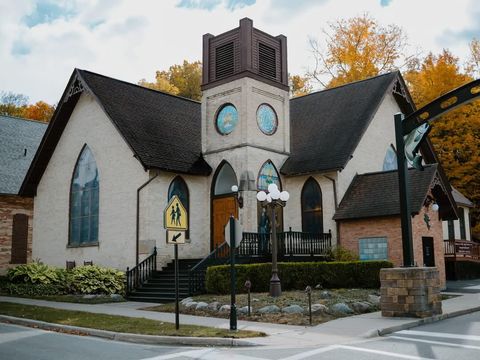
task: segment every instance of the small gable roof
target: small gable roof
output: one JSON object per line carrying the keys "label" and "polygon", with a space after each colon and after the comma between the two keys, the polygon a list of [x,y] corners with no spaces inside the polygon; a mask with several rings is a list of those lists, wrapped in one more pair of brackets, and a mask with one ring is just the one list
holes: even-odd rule
{"label": "small gable roof", "polygon": [[399,72],[393,72],[341,86],[292,99],[290,104],[291,154],[280,170],[285,175],[296,175],[309,173],[343,169],[352,156],[359,142],[388,91],[391,91],[396,81],[401,77]]}
{"label": "small gable roof", "polygon": [[98,102],[131,149],[136,157],[146,169],[153,168],[174,172],[196,175],[209,175],[212,170],[201,154],[201,106],[199,102],[175,96],[122,81],[84,70],[75,69],[50,124],[38,153],[34,160],[22,187],[22,192],[26,194],[33,194],[74,108],[82,92],[89,92]]}
{"label": "small gable roof", "polygon": [[0,194],[18,194],[20,188],[25,176],[47,127],[47,124],[42,122],[20,118],[7,116],[0,116]]}
{"label": "small gable roof", "polygon": [[468,207],[474,207],[474,204],[458,190],[452,186],[452,194],[453,198],[457,205]]}
{"label": "small gable roof", "polygon": [[[333,218],[337,220],[358,219],[365,218],[400,215],[398,180],[398,174],[397,170],[390,171],[370,173],[355,176],[349,188],[343,198]],[[425,166],[424,171],[419,171],[415,169],[409,169],[410,191],[410,204],[412,214],[416,214],[420,211],[437,175],[437,164]],[[455,216],[455,211],[447,196],[438,190],[434,195],[440,205],[440,214],[446,217],[451,216]]]}

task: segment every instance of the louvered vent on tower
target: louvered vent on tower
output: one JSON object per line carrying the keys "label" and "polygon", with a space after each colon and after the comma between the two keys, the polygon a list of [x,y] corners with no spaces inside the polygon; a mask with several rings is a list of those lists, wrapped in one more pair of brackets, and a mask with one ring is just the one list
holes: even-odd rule
{"label": "louvered vent on tower", "polygon": [[231,42],[224,45],[217,47],[215,53],[215,75],[216,79],[225,78],[223,77],[229,76],[234,74],[234,44],[235,43]]}
{"label": "louvered vent on tower", "polygon": [[261,43],[259,43],[259,73],[262,75],[267,76],[272,78],[276,78],[276,58],[275,49]]}

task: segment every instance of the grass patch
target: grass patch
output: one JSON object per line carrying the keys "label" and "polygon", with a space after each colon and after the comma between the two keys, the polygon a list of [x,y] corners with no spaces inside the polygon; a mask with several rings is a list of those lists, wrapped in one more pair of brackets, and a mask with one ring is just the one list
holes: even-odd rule
{"label": "grass patch", "polygon": [[94,297],[84,297],[84,295],[75,295],[71,294],[59,295],[38,295],[34,296],[18,295],[14,295],[0,291],[0,296],[23,298],[51,301],[60,302],[76,303],[91,304],[100,304],[116,302],[123,302],[127,301],[124,298],[120,299],[116,299],[112,298],[108,295],[97,295]]}
{"label": "grass patch", "polygon": [[37,320],[52,323],[111,331],[123,333],[130,333],[148,335],[177,336],[202,337],[239,338],[259,337],[266,336],[266,333],[251,331],[231,331],[223,329],[191,325],[184,325],[180,324],[180,330],[175,330],[175,324],[171,323],[142,318],[134,318],[122,316],[91,313],[88,312],[57,309],[46,307],[27,305],[4,302],[0,302],[0,314],[16,317]]}

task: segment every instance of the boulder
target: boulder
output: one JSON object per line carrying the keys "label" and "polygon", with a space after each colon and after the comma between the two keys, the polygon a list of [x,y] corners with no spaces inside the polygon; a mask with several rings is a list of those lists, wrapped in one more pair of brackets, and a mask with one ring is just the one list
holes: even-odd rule
{"label": "boulder", "polygon": [[303,313],[304,311],[304,309],[300,306],[295,304],[283,308],[282,311],[282,312],[286,313],[295,314]]}
{"label": "boulder", "polygon": [[219,312],[230,312],[231,306],[229,305],[224,305],[220,307]]}
{"label": "boulder", "polygon": [[124,299],[122,295],[118,294],[111,294],[110,297],[112,301],[123,301]]}
{"label": "boulder", "polygon": [[377,306],[380,305],[380,296],[374,295],[368,295],[368,302],[369,302]]}
{"label": "boulder", "polygon": [[325,290],[323,291],[319,294],[320,299],[330,299],[331,297],[331,293],[329,291]]}
{"label": "boulder", "polygon": [[192,297],[188,297],[186,298],[181,300],[180,302],[182,305],[186,305],[185,304],[193,301],[193,298]]}
{"label": "boulder", "polygon": [[[322,304],[316,303],[317,304],[312,304],[312,314],[315,314],[328,313],[328,307]],[[308,312],[308,309],[307,310]]]}
{"label": "boulder", "polygon": [[332,311],[337,313],[344,314],[350,314],[354,312],[352,310],[347,304],[343,303],[336,303],[331,307]]}
{"label": "boulder", "polygon": [[83,299],[93,299],[97,297],[97,295],[93,294],[85,294],[87,295],[83,295]]}
{"label": "boulder", "polygon": [[198,302],[196,306],[196,310],[203,310],[207,309],[209,304],[205,302]]}
{"label": "boulder", "polygon": [[274,305],[267,305],[269,306],[262,307],[262,308],[258,310],[258,312],[263,314],[272,313],[276,313],[280,312],[280,308],[278,306]]}
{"label": "boulder", "polygon": [[198,303],[193,301],[185,303],[184,302],[184,306],[187,308],[189,308],[196,307]]}
{"label": "boulder", "polygon": [[316,284],[314,288],[318,290],[319,290],[323,288],[321,284],[317,284],[317,286]]}
{"label": "boulder", "polygon": [[208,309],[214,311],[219,311],[217,310],[221,307],[221,303],[217,301],[215,301],[208,304]]}
{"label": "boulder", "polygon": [[364,313],[369,312],[371,308],[371,304],[367,302],[355,302],[351,304],[351,308],[356,312],[360,313]]}
{"label": "boulder", "polygon": [[[238,309],[238,313],[243,314],[248,314],[248,306],[243,306],[245,307],[242,307]],[[251,306],[250,309],[250,313],[253,313],[253,310]]]}

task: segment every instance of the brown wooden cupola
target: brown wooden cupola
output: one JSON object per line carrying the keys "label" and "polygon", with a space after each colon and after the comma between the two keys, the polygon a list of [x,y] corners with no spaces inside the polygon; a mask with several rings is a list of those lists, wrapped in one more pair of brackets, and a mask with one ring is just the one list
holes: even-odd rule
{"label": "brown wooden cupola", "polygon": [[236,28],[216,36],[209,34],[203,35],[203,67],[202,90],[211,88],[230,81],[244,77],[249,77],[283,89],[288,90],[287,53],[287,40],[284,35],[272,36],[253,27],[253,21],[248,18],[240,19],[240,26]]}

